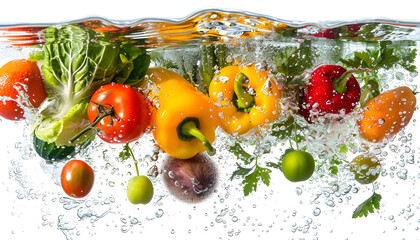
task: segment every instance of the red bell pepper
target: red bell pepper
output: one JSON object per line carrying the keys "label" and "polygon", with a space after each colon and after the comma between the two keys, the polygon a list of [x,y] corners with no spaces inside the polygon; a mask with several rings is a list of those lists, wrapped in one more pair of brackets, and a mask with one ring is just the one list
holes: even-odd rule
{"label": "red bell pepper", "polygon": [[329,28],[325,29],[322,29],[316,33],[312,35],[319,38],[332,39],[336,39],[338,37],[336,33],[334,28]]}
{"label": "red bell pepper", "polygon": [[312,118],[316,118],[324,115],[328,113],[337,114],[345,113],[346,114],[352,111],[360,100],[361,90],[359,85],[352,73],[360,70],[354,70],[346,71],[346,69],[337,65],[323,65],[315,70],[312,74],[309,84],[307,84],[306,88],[301,90],[299,101],[299,114],[305,117],[308,122],[312,123]]}

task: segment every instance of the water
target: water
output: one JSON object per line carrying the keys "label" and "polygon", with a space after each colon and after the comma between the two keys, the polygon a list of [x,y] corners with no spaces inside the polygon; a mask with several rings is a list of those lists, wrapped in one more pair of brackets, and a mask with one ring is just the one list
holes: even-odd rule
{"label": "water", "polygon": [[[296,86],[309,80],[309,74],[323,64],[338,64],[344,66],[345,60],[354,59],[355,53],[371,51],[366,61],[371,60],[370,73],[356,75],[363,90],[368,86],[370,78],[376,78],[380,93],[404,85],[418,92],[418,43],[420,39],[418,23],[403,24],[368,21],[361,23],[331,23],[329,29],[302,23],[295,23],[259,16],[245,16],[237,13],[215,12],[203,12],[181,22],[164,22],[156,20],[124,26],[103,20],[87,20],[78,24],[102,32],[96,35],[94,40],[127,38],[134,46],[147,49],[147,53],[151,58],[151,66],[161,66],[175,71],[193,83],[199,90],[206,92],[203,74],[200,69],[206,63],[203,53],[221,57],[224,65],[257,63],[259,69],[271,70],[278,84],[284,89],[279,117],[266,128],[261,129],[262,135],[240,137],[236,134],[227,135],[219,127],[214,145],[217,151],[212,158],[217,167],[217,184],[205,200],[198,203],[184,203],[173,196],[161,178],[165,174],[174,179],[174,173],[161,168],[166,155],[156,147],[152,135],[148,134],[130,145],[138,162],[140,174],[149,175],[154,185],[154,197],[148,205],[132,205],[126,198],[126,183],[135,172],[131,159],[121,159],[122,145],[109,145],[96,138],[87,150],[82,151],[74,157],[87,161],[95,170],[95,184],[89,195],[81,200],[67,197],[60,187],[59,174],[65,162],[47,163],[36,154],[33,147],[31,123],[37,119],[36,113],[28,114],[26,121],[16,123],[1,118],[0,127],[9,133],[0,138],[4,158],[0,184],[3,195],[1,210],[9,221],[0,231],[0,236],[9,239],[18,239],[40,233],[55,239],[83,239],[105,237],[134,238],[139,235],[162,239],[174,236],[202,237],[203,233],[211,239],[242,239],[249,236],[265,239],[281,236],[285,238],[362,239],[368,236],[411,239],[417,234],[419,226],[417,189],[419,156],[417,110],[408,126],[393,137],[389,143],[370,143],[360,138],[355,124],[361,111],[359,107],[350,115],[337,114],[341,121],[329,120],[329,116],[320,118],[313,125],[292,111],[297,109]],[[3,26],[0,32],[0,47],[1,65],[14,58],[26,58],[44,42],[44,26],[32,26],[26,29]],[[298,147],[312,154],[316,161],[316,170],[310,179],[304,182],[290,183],[278,168],[280,156],[291,147]],[[354,180],[355,174],[350,171],[349,162],[362,153],[375,155],[381,159],[382,171],[377,181],[372,184],[363,185]],[[245,194],[242,176],[230,177],[237,168],[236,162],[243,167],[258,166],[269,169],[269,183],[258,180],[255,189]],[[373,195],[373,191],[381,195],[380,208],[366,217],[351,219],[356,207]],[[251,158],[241,161],[228,149],[238,141]],[[213,70],[216,75],[222,66],[215,66]],[[190,177],[196,182],[202,179]]]}

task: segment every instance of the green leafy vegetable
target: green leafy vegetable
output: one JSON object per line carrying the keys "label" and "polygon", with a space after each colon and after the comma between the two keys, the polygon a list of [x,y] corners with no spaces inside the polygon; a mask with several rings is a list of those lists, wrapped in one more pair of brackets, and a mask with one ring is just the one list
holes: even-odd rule
{"label": "green leafy vegetable", "polygon": [[304,85],[303,78],[302,74],[308,69],[312,68],[313,62],[313,57],[311,51],[311,45],[310,41],[305,41],[298,46],[289,46],[279,49],[278,53],[272,57],[277,68],[277,72],[283,75],[285,82],[285,86],[296,85]]}
{"label": "green leafy vegetable", "polygon": [[261,181],[267,186],[269,186],[270,182],[270,176],[271,170],[266,168],[263,168],[256,164],[254,169],[252,173],[248,174],[243,181],[244,187],[243,191],[245,196],[249,195],[252,192],[257,190],[257,186],[259,181]]}
{"label": "green leafy vegetable", "polygon": [[372,196],[358,206],[353,213],[352,218],[358,218],[363,216],[366,217],[370,213],[374,213],[374,209],[380,210],[380,202],[382,198],[382,196],[381,195],[374,192]]}
{"label": "green leafy vegetable", "polygon": [[368,41],[375,40],[373,41],[383,40],[396,35],[395,34],[395,33],[399,33],[400,35],[407,34],[415,30],[413,28],[409,28],[402,26],[391,25],[382,23],[367,23],[362,26],[357,33],[357,37],[353,37],[352,40],[355,41]]}
{"label": "green leafy vegetable", "polygon": [[375,71],[380,69],[384,69],[388,70],[395,66],[395,65],[399,65],[411,72],[416,71],[416,65],[415,67],[414,62],[416,55],[416,49],[414,48],[412,49],[395,45],[388,41],[381,41],[378,46],[372,49],[367,49],[363,52],[354,52],[354,58],[350,59],[340,59],[346,66],[356,68],[368,68]]}
{"label": "green leafy vegetable", "polygon": [[119,67],[120,69],[118,74],[114,77],[113,82],[126,84],[130,85],[134,85],[140,82],[145,75],[147,71],[150,64],[150,56],[146,54],[146,50],[143,48],[134,47],[127,45],[123,45],[120,49],[120,56],[119,54],[120,60]]}
{"label": "green leafy vegetable", "polygon": [[304,129],[304,127],[303,127],[298,124],[293,116],[290,116],[286,121],[278,123],[274,123],[272,126],[272,130],[271,134],[283,140],[285,139],[289,139],[293,140],[297,144],[304,140],[305,136],[301,133]]}
{"label": "green leafy vegetable", "polygon": [[330,161],[330,165],[328,169],[332,175],[337,175],[338,173],[338,166],[342,164],[342,160],[341,162],[338,157],[334,156],[333,157]]}
{"label": "green leafy vegetable", "polygon": [[247,196],[252,192],[257,190],[258,182],[262,181],[268,187],[270,183],[270,175],[268,175],[272,172],[270,169],[259,166],[257,160],[258,158],[248,153],[241,147],[239,143],[235,143],[235,145],[230,147],[229,150],[233,154],[246,165],[250,165],[254,162],[254,165],[249,167],[243,167],[238,163],[236,163],[238,168],[236,171],[235,170],[229,180],[233,180],[237,176],[244,178],[242,182],[243,186],[244,195]]}
{"label": "green leafy vegetable", "polygon": [[382,41],[374,47],[366,49],[364,52],[354,52],[354,58],[344,59],[342,58],[339,60],[349,68],[366,68],[370,69],[370,72],[365,72],[357,75],[357,79],[362,79],[364,83],[360,102],[362,106],[368,101],[380,94],[380,82],[382,81],[383,77],[379,75],[379,71],[384,69],[388,70],[394,67],[399,66],[410,72],[416,72],[417,70],[414,61],[417,53],[415,48],[408,48],[416,44],[412,41],[402,41],[397,44],[387,41]]}
{"label": "green leafy vegetable", "polygon": [[[119,83],[136,84],[144,75],[149,65],[150,60],[144,49],[139,48],[103,37],[93,30],[85,29],[75,25],[66,25],[59,28],[51,26],[45,30],[45,38],[46,42],[43,47],[42,69],[45,81],[45,85],[48,95],[48,101],[42,112],[43,118],[35,133],[38,138],[49,143],[54,143],[58,146],[66,145],[73,145],[94,137],[92,132],[83,136],[72,144],[68,141],[76,133],[85,128],[89,123],[86,112],[89,99],[96,89],[114,80]],[[38,51],[32,58],[41,59]]]}
{"label": "green leafy vegetable", "polygon": [[[325,159],[320,158],[323,160],[317,167],[317,171],[319,172],[323,172],[320,175],[321,178],[325,176],[325,175],[336,176],[338,176],[337,175],[339,171],[339,166],[343,164],[343,160],[338,157],[338,156],[334,154],[334,155]],[[342,151],[348,151],[346,146],[345,145],[341,145],[343,146],[340,146],[338,151],[342,153]]]}
{"label": "green leafy vegetable", "polygon": [[215,70],[216,67],[221,68],[225,67],[227,65],[226,60],[227,59],[226,52],[226,45],[216,45],[212,44],[210,45],[202,45],[200,48],[201,58],[201,62],[199,70],[201,79],[203,84],[207,87],[209,86],[214,76]]}

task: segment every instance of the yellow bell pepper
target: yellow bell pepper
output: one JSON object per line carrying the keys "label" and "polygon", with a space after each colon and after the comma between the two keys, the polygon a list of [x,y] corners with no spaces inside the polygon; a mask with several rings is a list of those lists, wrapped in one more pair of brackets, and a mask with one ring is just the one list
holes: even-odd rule
{"label": "yellow bell pepper", "polygon": [[[255,128],[271,122],[276,119],[280,112],[279,101],[282,95],[280,90],[275,80],[270,75],[268,71],[258,70],[255,65],[247,66],[239,66],[233,65],[221,69],[219,74],[215,75],[209,87],[209,96],[215,101],[217,106],[220,107],[221,126],[223,130],[229,134],[237,134],[241,135],[246,133]],[[251,94],[245,89],[253,89]]]}
{"label": "yellow bell pepper", "polygon": [[183,159],[191,158],[200,152],[207,151],[209,155],[213,155],[215,151],[211,144],[215,138],[215,130],[218,125],[216,108],[213,101],[205,95],[197,90],[183,77],[172,71],[161,68],[150,68],[147,72],[146,79],[153,83],[148,95],[148,99],[153,103],[151,122],[153,135],[159,147],[168,154],[176,158]]}

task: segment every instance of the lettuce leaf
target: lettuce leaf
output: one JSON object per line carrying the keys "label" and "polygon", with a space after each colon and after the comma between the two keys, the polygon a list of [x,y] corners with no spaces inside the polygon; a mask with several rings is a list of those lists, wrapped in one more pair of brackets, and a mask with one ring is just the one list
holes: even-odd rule
{"label": "lettuce leaf", "polygon": [[68,111],[66,115],[58,120],[51,117],[45,117],[41,124],[37,128],[35,132],[36,136],[41,140],[48,139],[48,142],[54,142],[58,146],[69,145],[73,145],[78,143],[82,143],[87,140],[94,138],[94,132],[91,131],[77,139],[73,144],[69,144],[69,139],[73,137],[76,133],[81,131],[85,128],[90,124],[87,115],[88,102],[83,102],[75,105]]}
{"label": "lettuce leaf", "polygon": [[[122,42],[100,33],[74,25],[66,25],[59,27],[49,26],[45,31],[45,38],[46,42],[43,47],[42,56],[42,70],[48,95],[48,101],[44,104],[42,114],[43,118],[36,130],[36,135],[40,140],[50,143],[54,142],[57,146],[68,145],[74,145],[92,136],[86,136],[71,144],[68,140],[89,124],[86,112],[88,103],[93,93],[101,86],[113,81],[126,84],[136,84],[143,78],[150,63],[150,59],[145,49],[136,47],[127,42]],[[40,58],[40,53],[37,53],[37,58]]]}

